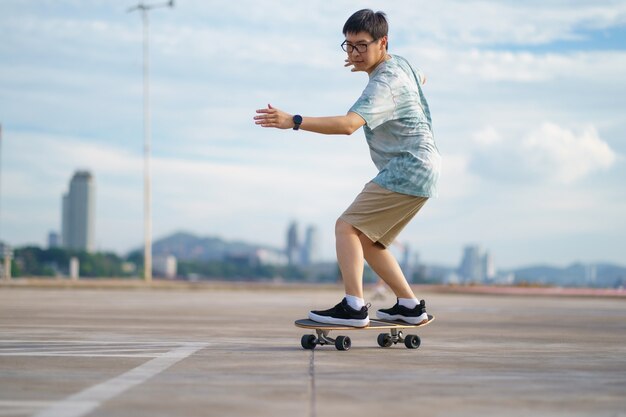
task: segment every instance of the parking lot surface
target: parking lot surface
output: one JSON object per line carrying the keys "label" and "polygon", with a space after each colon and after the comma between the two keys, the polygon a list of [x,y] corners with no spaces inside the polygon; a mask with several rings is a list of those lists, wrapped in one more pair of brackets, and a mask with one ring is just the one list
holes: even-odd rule
{"label": "parking lot surface", "polygon": [[[626,416],[626,302],[623,298],[454,294],[416,289],[437,319],[417,332],[422,342],[418,350],[406,349],[403,344],[381,349],[376,343],[376,331],[351,331],[352,347],[347,351],[337,351],[332,345],[304,351],[299,338],[308,331],[293,326],[294,320],[305,317],[308,310],[331,307],[343,297],[341,287],[239,285],[190,288],[119,287],[58,287],[0,286],[0,416],[297,416],[314,417],[328,415],[365,416],[398,415],[441,416]],[[396,300],[389,295],[372,301],[371,316],[376,308],[391,306]]]}

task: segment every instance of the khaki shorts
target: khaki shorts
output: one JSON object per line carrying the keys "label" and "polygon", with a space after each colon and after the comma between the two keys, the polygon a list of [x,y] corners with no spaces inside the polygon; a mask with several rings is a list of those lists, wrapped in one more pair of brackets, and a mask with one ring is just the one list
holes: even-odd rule
{"label": "khaki shorts", "polygon": [[353,202],[339,218],[350,224],[367,236],[370,240],[381,244],[385,247],[391,245],[397,236],[427,201],[428,197],[421,197],[398,193],[386,189],[370,181]]}

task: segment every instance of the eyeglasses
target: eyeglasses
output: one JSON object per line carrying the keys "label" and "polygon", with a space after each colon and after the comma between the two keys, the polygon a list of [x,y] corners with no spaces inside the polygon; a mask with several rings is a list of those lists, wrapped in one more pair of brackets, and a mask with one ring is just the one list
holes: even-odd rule
{"label": "eyeglasses", "polygon": [[366,43],[361,43],[353,44],[347,42],[349,41],[345,41],[341,44],[341,48],[346,52],[350,54],[351,52],[352,54],[355,49],[360,53],[365,53],[367,50],[368,45],[369,45],[377,41],[379,39],[375,39],[371,41]]}

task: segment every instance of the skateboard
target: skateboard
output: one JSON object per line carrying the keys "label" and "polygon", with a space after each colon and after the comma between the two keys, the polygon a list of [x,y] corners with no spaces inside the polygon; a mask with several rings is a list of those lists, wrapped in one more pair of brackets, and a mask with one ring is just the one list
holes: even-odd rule
{"label": "skateboard", "polygon": [[304,319],[296,320],[294,324],[298,327],[315,330],[317,335],[308,334],[302,336],[301,341],[302,348],[312,350],[318,345],[334,344],[337,350],[349,350],[351,346],[351,339],[347,336],[338,336],[332,339],[329,335],[330,331],[378,330],[388,330],[378,335],[377,341],[379,346],[384,348],[389,347],[399,342],[404,343],[407,348],[412,349],[416,349],[421,345],[421,340],[417,335],[411,334],[403,335],[403,329],[412,329],[424,326],[430,323],[434,320],[434,316],[428,315],[428,321],[424,323],[416,325],[406,323],[399,321],[389,321],[377,319],[371,319],[369,325],[365,327],[354,327],[339,325],[319,323],[308,319]]}

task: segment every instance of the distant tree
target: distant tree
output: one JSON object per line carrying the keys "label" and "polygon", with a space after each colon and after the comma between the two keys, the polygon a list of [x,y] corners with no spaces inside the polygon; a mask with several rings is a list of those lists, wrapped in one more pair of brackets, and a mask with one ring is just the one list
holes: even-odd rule
{"label": "distant tree", "polygon": [[78,257],[80,265],[79,275],[85,277],[105,277],[124,276],[122,265],[124,260],[118,256],[112,253],[90,253],[83,251],[68,250],[60,248],[42,249],[38,247],[30,246],[16,249],[14,253],[15,263],[15,268],[12,274],[17,277],[24,276],[54,276],[60,273],[65,274],[69,274],[69,262],[72,257]]}

